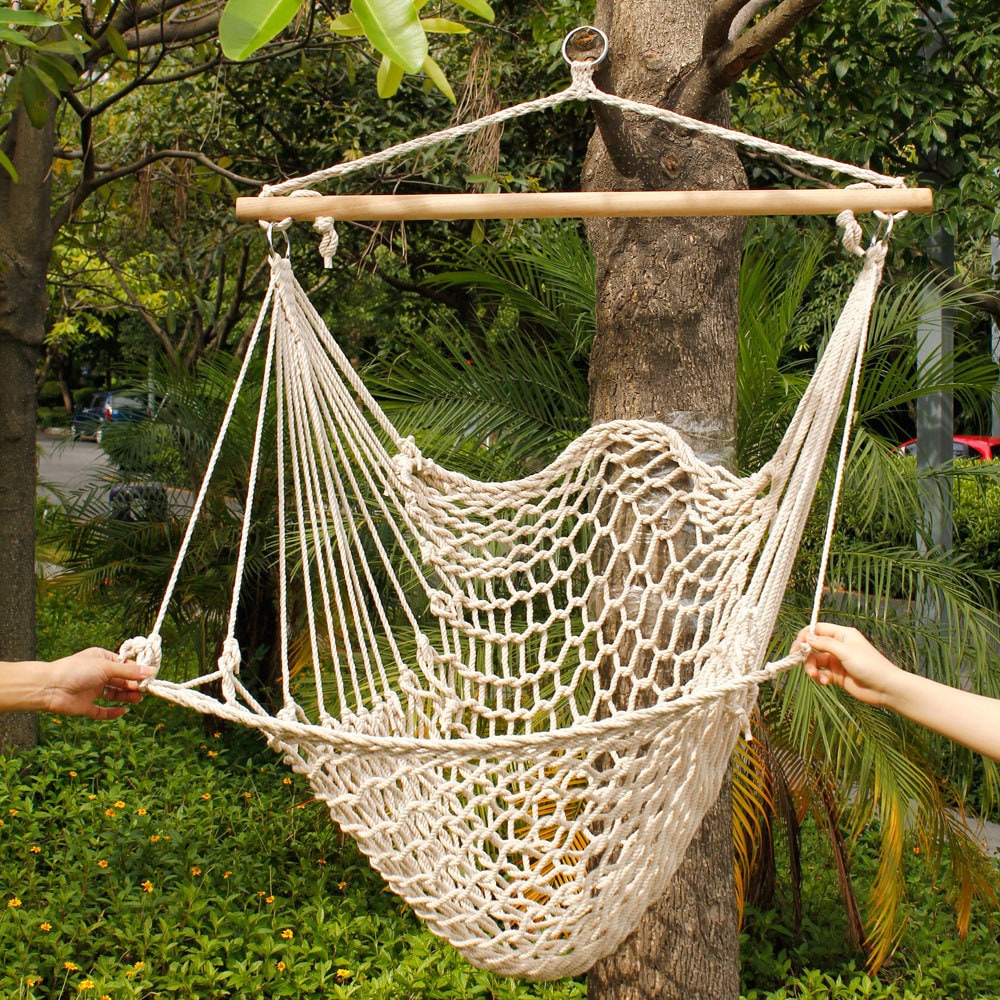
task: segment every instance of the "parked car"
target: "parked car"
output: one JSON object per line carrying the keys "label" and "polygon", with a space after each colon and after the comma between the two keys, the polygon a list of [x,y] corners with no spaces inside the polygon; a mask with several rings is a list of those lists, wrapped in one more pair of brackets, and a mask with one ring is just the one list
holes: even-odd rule
{"label": "parked car", "polygon": [[135,421],[147,419],[151,415],[148,406],[144,400],[118,393],[98,392],[93,395],[88,403],[79,407],[74,414],[72,420],[72,439],[87,438],[100,441],[104,427],[108,422],[123,421]]}
{"label": "parked car", "polygon": [[[1000,458],[1000,437],[968,435],[954,435],[953,440],[953,458],[968,458],[976,460],[988,460]],[[899,452],[904,455],[915,456],[917,452],[917,439],[911,439],[899,445]]]}

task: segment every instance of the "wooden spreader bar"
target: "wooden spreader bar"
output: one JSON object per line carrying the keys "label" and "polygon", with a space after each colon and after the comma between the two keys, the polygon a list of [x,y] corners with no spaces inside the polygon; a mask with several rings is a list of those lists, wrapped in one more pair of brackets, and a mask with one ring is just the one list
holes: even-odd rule
{"label": "wooden spreader bar", "polygon": [[236,217],[241,221],[277,222],[286,219],[311,221],[324,216],[337,220],[374,221],[445,220],[503,218],[683,216],[731,216],[837,214],[846,209],[865,214],[876,210],[891,213],[903,211],[925,213],[933,210],[933,191],[928,188],[644,191],[521,193],[476,193],[268,197],[241,197],[236,200]]}

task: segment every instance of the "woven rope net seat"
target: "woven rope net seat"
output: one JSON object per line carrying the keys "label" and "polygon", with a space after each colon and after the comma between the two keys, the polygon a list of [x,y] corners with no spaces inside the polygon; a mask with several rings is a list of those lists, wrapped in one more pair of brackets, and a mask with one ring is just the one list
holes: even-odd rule
{"label": "woven rope net seat", "polygon": [[[589,428],[547,467],[514,482],[482,483],[439,466],[394,429],[298,283],[288,257],[272,252],[270,285],[157,619],[149,635],[127,641],[120,652],[159,666],[160,630],[226,431],[255,352],[265,357],[264,377],[229,625],[216,671],[187,681],[150,680],[146,689],[171,701],[259,729],[311,786],[389,884],[431,928],[481,968],[545,980],[580,973],[616,948],[665,888],[719,790],[733,746],[755,702],[758,686],[799,660],[763,661],[847,385],[857,374],[887,246],[873,239],[846,304],[781,445],[765,467],[745,478],[701,461],[673,428],[649,421],[614,421]],[[270,712],[241,684],[235,622],[257,481],[262,474],[277,480],[282,706]],[[574,65],[574,88],[528,110],[582,97],[611,101]]]}

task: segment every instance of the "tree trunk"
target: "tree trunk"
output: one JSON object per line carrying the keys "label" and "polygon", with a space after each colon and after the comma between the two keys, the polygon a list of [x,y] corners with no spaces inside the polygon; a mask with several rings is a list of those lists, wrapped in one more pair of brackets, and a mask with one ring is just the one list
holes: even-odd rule
{"label": "tree trunk", "polygon": [[[18,171],[18,184],[0,169],[0,470],[0,549],[4,554],[4,570],[0,577],[0,660],[32,660],[35,656],[34,508],[36,484],[36,421],[35,372],[45,330],[47,272],[54,236],[50,215],[52,154],[54,145],[54,102],[50,102],[48,122],[41,130],[33,127],[21,107],[16,108],[2,147]],[[33,714],[0,715],[0,746],[34,746],[37,725]]]}
{"label": "tree trunk", "polygon": [[[587,226],[597,268],[597,333],[591,360],[591,415],[594,422],[623,418],[654,419],[673,425],[704,460],[730,465],[734,454],[738,299],[738,279],[744,225],[733,218],[595,220]],[[597,964],[588,977],[591,1000],[727,1000],[738,997],[738,935],[733,866],[731,801],[728,778],[718,802],[706,817],[664,899],[653,903],[640,925],[617,953]],[[726,96],[705,92],[696,70],[702,51],[702,33],[712,0],[598,0],[596,23],[610,35],[610,57],[597,78],[601,86],[621,95],[728,125]],[[747,182],[738,158],[729,145],[645,119],[614,120],[603,115],[583,169],[585,190],[742,188]]]}

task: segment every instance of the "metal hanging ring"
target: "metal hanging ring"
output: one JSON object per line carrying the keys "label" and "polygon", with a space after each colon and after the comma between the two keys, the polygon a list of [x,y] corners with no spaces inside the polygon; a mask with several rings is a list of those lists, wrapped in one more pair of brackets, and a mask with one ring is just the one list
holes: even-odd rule
{"label": "metal hanging ring", "polygon": [[[562,45],[562,55],[567,64],[572,66],[575,62],[584,61],[593,66],[600,64],[607,56],[609,49],[609,40],[606,34],[599,28],[589,25],[583,25],[574,29],[567,34]],[[602,42],[602,48],[597,56],[586,60],[575,60],[570,57],[568,49],[572,39],[577,35],[584,32],[593,33],[599,36]]]}

